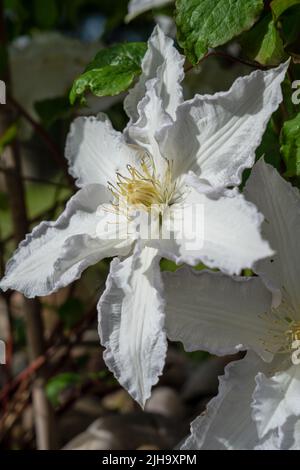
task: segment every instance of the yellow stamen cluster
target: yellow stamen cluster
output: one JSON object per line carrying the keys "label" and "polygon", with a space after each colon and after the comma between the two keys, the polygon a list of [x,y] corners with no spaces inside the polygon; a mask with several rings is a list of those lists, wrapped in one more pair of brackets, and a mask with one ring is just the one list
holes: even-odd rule
{"label": "yellow stamen cluster", "polygon": [[290,346],[290,352],[293,348],[292,345],[295,341],[299,341],[300,339],[300,322],[295,322],[294,320],[291,324],[290,328],[285,332],[285,337],[286,335],[287,342]]}
{"label": "yellow stamen cluster", "polygon": [[170,204],[175,190],[175,185],[172,181],[172,171],[170,162],[166,162],[167,168],[164,176],[161,181],[156,173],[155,165],[152,158],[148,156],[142,158],[140,165],[140,170],[130,165],[127,165],[128,177],[117,172],[117,180],[115,185],[109,183],[108,186],[115,199],[113,204],[116,210],[120,211],[120,207],[129,206],[148,211],[155,205],[158,206]]}
{"label": "yellow stamen cluster", "polygon": [[267,337],[260,340],[267,351],[272,353],[287,354],[291,353],[294,349],[293,345],[295,341],[300,341],[300,322],[295,320],[295,314],[293,310],[286,300],[284,297],[281,304],[281,309],[273,309],[260,316],[260,318],[268,323],[269,329]]}

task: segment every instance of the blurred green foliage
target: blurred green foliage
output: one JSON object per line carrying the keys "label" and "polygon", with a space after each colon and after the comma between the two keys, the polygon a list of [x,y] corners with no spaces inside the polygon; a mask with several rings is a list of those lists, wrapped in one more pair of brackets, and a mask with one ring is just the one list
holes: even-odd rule
{"label": "blurred green foliage", "polygon": [[46,386],[46,390],[47,396],[53,406],[57,407],[60,403],[60,394],[70,387],[74,387],[78,388],[82,383],[82,378],[80,374],[73,372],[66,372],[57,375],[51,378],[48,382]]}
{"label": "blurred green foliage", "polygon": [[13,142],[17,135],[17,124],[14,123],[6,129],[6,130],[2,136],[0,136],[0,154],[4,151],[5,147],[9,145],[9,144]]}
{"label": "blurred green foliage", "polygon": [[287,168],[286,175],[287,177],[296,176],[300,176],[300,112],[292,119],[285,122],[282,129],[281,136],[281,151]]}
{"label": "blurred green foliage", "polygon": [[58,120],[68,119],[70,117],[71,113],[68,97],[59,97],[36,102],[35,104],[35,108],[39,116],[41,121],[46,128],[50,127]]}
{"label": "blurred green foliage", "polygon": [[273,19],[271,14],[270,14],[263,17],[251,30],[246,33],[244,33],[240,39],[240,43],[245,54],[250,58],[264,65],[271,65],[275,66],[287,58],[284,49],[283,41]]}
{"label": "blurred green foliage", "polygon": [[86,14],[96,12],[102,12],[106,18],[106,31],[108,32],[122,23],[126,14],[128,1],[126,0],[30,0],[4,0],[4,4],[7,16],[8,24],[9,39],[12,39],[23,34],[28,34],[34,27],[43,30],[57,29],[62,28],[68,30],[74,29]]}
{"label": "blurred green foliage", "polygon": [[59,317],[62,321],[66,329],[70,329],[77,324],[84,314],[85,310],[83,302],[79,298],[71,297],[64,302],[58,309],[57,312]]}

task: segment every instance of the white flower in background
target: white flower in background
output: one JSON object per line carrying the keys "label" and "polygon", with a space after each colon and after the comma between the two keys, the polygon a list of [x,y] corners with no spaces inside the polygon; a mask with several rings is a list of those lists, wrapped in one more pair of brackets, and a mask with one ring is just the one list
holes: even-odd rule
{"label": "white flower in background", "polygon": [[70,38],[58,33],[36,33],[32,38],[28,37],[22,37],[17,39],[10,47],[10,62],[12,78],[12,84],[15,97],[29,113],[35,116],[34,102],[47,99],[60,97],[67,94],[74,80],[81,72],[98,51],[101,46],[99,43],[84,43],[76,39]]}
{"label": "white flower in background", "polygon": [[171,340],[181,340],[187,350],[203,349],[217,355],[230,354],[243,349],[250,349],[245,358],[226,367],[225,378],[220,379],[219,394],[209,404],[206,412],[192,423],[190,436],[184,445],[184,449],[300,449],[300,291],[299,287],[300,271],[300,194],[278,174],[276,170],[261,159],[254,167],[245,190],[246,198],[255,203],[266,219],[263,225],[263,233],[276,252],[275,256],[257,263],[255,270],[261,277],[235,279],[219,273],[206,272],[196,273],[184,268],[173,275],[166,274],[164,281],[167,299],[166,316],[167,334]]}
{"label": "white flower in background", "polygon": [[174,0],[130,0],[129,4],[128,5],[128,15],[127,15],[125,20],[128,22],[135,18],[137,16],[151,9],[158,8],[164,6],[168,4],[173,3]]}
{"label": "white flower in background", "polygon": [[[13,92],[16,99],[29,114],[36,119],[39,119],[34,106],[35,102],[66,96],[70,89],[75,78],[80,75],[89,62],[102,47],[101,43],[97,42],[89,43],[80,41],[55,32],[37,33],[30,37],[21,37],[12,43],[9,50]],[[88,97],[89,108],[85,107],[79,112],[87,114],[103,111],[121,98],[119,97],[108,97],[102,98]],[[22,138],[30,137],[32,129],[27,125],[22,125]]]}
{"label": "white flower in background", "polygon": [[[239,185],[243,168],[253,165],[255,152],[270,116],[282,100],[281,85],[287,65],[265,72],[257,71],[246,77],[237,80],[229,91],[211,96],[198,96],[184,103],[180,83],[184,77],[183,64],[184,59],[173,46],[173,42],[157,27],[149,40],[149,47],[142,64],[143,72],[139,81],[126,98],[125,107],[130,119],[124,135],[115,131],[106,117],[102,115],[97,118],[78,118],[74,123],[67,141],[66,152],[71,172],[81,189],[70,201],[65,211],[55,223],[44,222],[35,229],[20,246],[8,264],[6,274],[0,284],[3,290],[10,288],[23,292],[27,297],[47,295],[77,279],[86,267],[106,257],[123,256],[113,260],[105,291],[99,303],[99,331],[102,343],[106,349],[104,356],[107,364],[119,381],[139,403],[144,404],[163,369],[167,345],[164,327],[164,303],[159,261],[162,256],[178,263],[187,262],[194,265],[202,260],[208,267],[218,267],[230,274],[239,273],[242,268],[251,267],[255,261],[270,255],[272,251],[260,235],[261,216],[253,205],[235,190],[228,190],[227,186]],[[158,235],[170,229],[173,221],[184,217],[184,237],[172,232],[170,240]],[[154,223],[152,237],[140,236],[147,231],[149,212]],[[199,217],[203,231],[195,234],[194,223]]]}

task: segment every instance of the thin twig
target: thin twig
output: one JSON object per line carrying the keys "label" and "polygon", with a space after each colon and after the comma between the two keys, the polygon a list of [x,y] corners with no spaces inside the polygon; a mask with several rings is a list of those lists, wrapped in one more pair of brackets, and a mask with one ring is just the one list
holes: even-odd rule
{"label": "thin twig", "polygon": [[[23,181],[36,183],[38,184],[42,184],[46,185],[53,186],[65,189],[69,189],[69,186],[65,184],[53,181],[46,180],[30,176],[26,176],[22,175],[21,177]],[[5,168],[0,167],[0,172],[3,173],[7,172],[7,169]]]}
{"label": "thin twig", "polygon": [[190,71],[199,65],[207,59],[207,58],[215,56],[216,57],[220,57],[233,62],[242,64],[252,68],[257,68],[262,70],[266,70],[271,68],[275,66],[265,66],[257,62],[253,62],[243,59],[235,57],[223,52],[219,51],[211,51],[206,54],[196,65],[190,65],[185,69],[185,73],[189,72]]}
{"label": "thin twig", "polygon": [[47,146],[53,158],[57,164],[63,171],[69,183],[72,188],[74,187],[74,182],[72,178],[68,172],[67,165],[66,161],[64,157],[61,153],[59,149],[53,141],[51,137],[48,133],[36,120],[32,118],[26,110],[22,107],[20,103],[15,100],[12,96],[8,94],[7,98],[7,102],[11,104],[17,111],[33,128],[36,132],[40,136]]}
{"label": "thin twig", "polygon": [[[29,220],[29,224],[30,226],[38,222],[43,219],[48,218],[52,218],[52,214],[55,214],[56,210],[61,206],[65,205],[69,198],[61,201],[58,201],[52,206],[48,209],[42,212]],[[0,242],[2,246],[6,246],[5,245],[13,240],[14,236],[12,233],[11,235],[9,235]]]}
{"label": "thin twig", "polygon": [[[61,339],[54,345],[49,346],[44,355],[42,355],[35,360],[12,381],[11,383],[7,384],[0,394],[0,399],[2,404],[7,403],[10,394],[14,391],[13,399],[9,406],[9,409],[15,409],[19,400],[20,393],[30,385],[31,380],[50,359],[55,356],[58,348],[64,345],[65,337]],[[96,303],[93,303],[92,307],[79,323],[73,328],[68,339],[67,347],[64,352],[64,356],[59,361],[55,368],[57,372],[63,363],[62,359],[68,357],[71,349],[80,339],[87,327],[96,317]],[[0,421],[0,429],[3,435],[12,427],[6,428],[6,420],[9,413],[7,410]],[[71,397],[71,399],[61,406],[58,411],[60,414],[66,410],[74,401],[77,397]],[[30,397],[28,395],[27,403],[23,404],[16,416],[14,414],[14,423],[19,415],[20,416],[26,407]],[[111,387],[109,387],[103,391],[103,395],[110,392]],[[38,399],[40,400],[41,396],[39,394]],[[39,389],[39,393],[41,394],[41,389]]]}
{"label": "thin twig", "polygon": [[78,341],[88,325],[96,318],[96,304],[94,303],[87,313],[82,319],[71,331],[67,344],[65,344],[65,338],[60,338],[55,345],[49,345],[45,353],[41,355],[35,359],[11,382],[5,385],[3,389],[0,393],[0,401],[6,400],[9,394],[13,392],[22,382],[32,376],[48,361],[56,354],[57,348],[65,345],[67,346],[66,353],[68,353],[73,346],[76,341]]}

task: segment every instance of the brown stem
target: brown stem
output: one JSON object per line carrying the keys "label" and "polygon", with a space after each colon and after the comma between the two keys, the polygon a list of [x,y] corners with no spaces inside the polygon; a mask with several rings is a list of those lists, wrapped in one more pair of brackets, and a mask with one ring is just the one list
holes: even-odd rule
{"label": "brown stem", "polygon": [[37,358],[25,369],[15,378],[4,386],[0,393],[0,402],[6,401],[11,392],[12,392],[23,382],[27,380],[33,375],[45,364],[47,358],[45,355]]}
{"label": "brown stem", "polygon": [[[13,149],[11,146],[6,149],[6,154],[4,160],[10,162],[8,171],[5,172],[6,185],[10,203],[14,229],[14,237],[17,244],[23,239],[28,231],[28,223],[26,211],[24,190],[22,178],[20,172],[20,162],[18,156],[17,146],[15,144]],[[44,391],[41,385],[45,383],[45,368],[41,368],[33,385],[32,397],[35,414],[36,436],[38,449],[50,449],[56,446],[53,437],[57,435],[53,431],[53,412],[48,402]],[[44,328],[41,313],[41,306],[38,299],[28,299],[24,298],[24,303],[23,305],[26,324],[27,343],[30,361],[33,361],[44,353],[45,349],[44,336]],[[41,399],[41,393],[44,393],[44,400]]]}
{"label": "brown stem", "polygon": [[24,119],[31,125],[36,132],[42,139],[47,146],[53,158],[57,165],[61,168],[65,175],[71,187],[74,188],[74,182],[72,178],[68,172],[67,163],[64,157],[46,130],[36,121],[32,118],[29,114],[12,96],[8,94],[7,98],[7,102],[11,104]]}
{"label": "brown stem", "polygon": [[[65,344],[65,336],[62,336],[55,346],[50,345],[43,355],[36,359],[14,379],[4,387],[0,394],[0,399],[3,409],[9,398],[13,393],[13,400],[11,401],[0,421],[0,439],[6,434],[26,407],[28,402],[28,398],[17,411],[18,404],[20,404],[20,394],[24,393],[29,386],[33,377],[47,362],[51,358],[55,356],[58,348]],[[87,327],[96,318],[96,305],[94,301],[92,305],[85,317],[73,328],[69,336],[63,356],[58,361],[55,367],[56,372],[63,366],[66,358],[69,357],[69,353],[73,346],[79,341]],[[44,402],[44,398],[42,395],[43,388],[40,382],[37,383],[33,396],[37,402],[37,408],[40,409]],[[60,407],[57,411],[58,414],[63,413],[75,400],[77,396],[74,396]],[[44,428],[38,432],[39,438],[38,442],[39,448],[43,448],[45,440]],[[110,392],[111,388],[104,386],[103,391],[103,395]],[[39,427],[44,421],[44,414],[43,412],[39,423]],[[10,415],[12,415],[9,422],[7,422]],[[82,388],[81,392],[86,391]]]}
{"label": "brown stem", "polygon": [[54,331],[50,338],[48,346],[45,352],[31,362],[27,368],[23,370],[20,374],[3,388],[0,393],[0,402],[7,399],[8,396],[23,382],[29,378],[44,366],[45,363],[54,356],[58,348],[64,345],[67,347],[63,357],[66,357],[73,346],[75,344],[79,341],[87,327],[96,319],[96,305],[94,302],[93,304],[86,314],[71,331],[69,337],[67,344],[65,344],[65,336],[59,338],[55,345],[53,345],[53,339],[57,330],[62,330],[62,326],[60,324]]}
{"label": "brown stem", "polygon": [[5,180],[8,194],[14,229],[14,238],[17,245],[21,242],[28,231],[28,226],[25,201],[25,196],[22,178],[20,172],[19,147],[15,144],[7,148],[3,156],[3,161],[6,165],[5,172]]}
{"label": "brown stem", "polygon": [[[60,188],[68,189],[70,187],[65,184],[53,181],[43,179],[30,176],[26,176],[22,175],[22,180],[25,181],[41,184],[52,186],[54,186]],[[0,167],[0,172],[3,173],[7,172],[7,169]]]}
{"label": "brown stem", "polygon": [[220,57],[233,62],[238,63],[254,68],[256,68],[264,70],[274,67],[275,66],[265,66],[257,62],[253,62],[245,60],[240,58],[234,57],[228,54],[221,51],[212,51],[208,53],[195,65],[195,66],[191,64],[185,69],[185,73],[191,71],[194,67],[199,65],[207,59],[207,58],[215,56],[216,57]]}
{"label": "brown stem", "polygon": [[[66,204],[67,200],[61,200],[63,201],[58,201],[53,204],[50,208],[46,210],[29,220],[29,224],[30,226],[38,222],[42,219],[49,218],[51,219],[56,211],[58,209]],[[11,241],[14,237],[14,235],[8,235],[7,237],[3,239],[0,243],[3,247],[4,246]]]}

